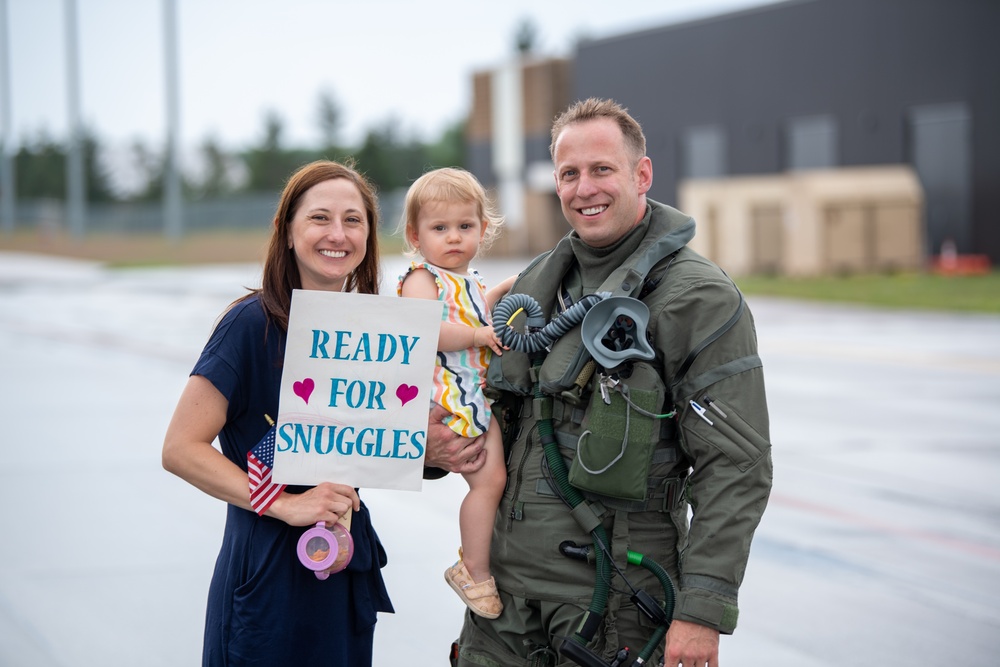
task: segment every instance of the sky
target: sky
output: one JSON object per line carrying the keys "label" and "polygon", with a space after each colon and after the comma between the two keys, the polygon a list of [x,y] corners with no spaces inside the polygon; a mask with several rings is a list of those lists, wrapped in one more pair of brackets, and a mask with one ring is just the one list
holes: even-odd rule
{"label": "sky", "polygon": [[[578,0],[570,3],[511,0],[484,2],[389,0],[176,0],[179,49],[179,139],[186,152],[211,137],[225,148],[238,149],[261,142],[266,114],[275,112],[283,121],[286,146],[314,146],[321,140],[317,103],[322,92],[331,94],[342,110],[340,144],[358,145],[367,130],[393,121],[404,135],[431,141],[469,112],[472,74],[498,67],[513,57],[516,29],[526,18],[536,26],[536,55],[568,57],[580,38],[601,38],[771,3],[775,0],[634,0],[618,3]],[[80,117],[108,148],[125,147],[138,140],[156,148],[165,142],[167,110],[163,25],[165,0],[76,0]],[[60,141],[66,137],[70,114],[67,98],[66,0],[0,0],[7,8],[6,39],[10,96],[0,107],[3,128],[14,146],[43,132]]]}

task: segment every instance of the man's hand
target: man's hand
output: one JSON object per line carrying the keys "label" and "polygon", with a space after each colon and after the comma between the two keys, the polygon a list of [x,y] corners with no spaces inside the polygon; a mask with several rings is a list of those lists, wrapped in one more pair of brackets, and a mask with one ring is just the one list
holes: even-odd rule
{"label": "man's hand", "polygon": [[664,663],[665,667],[707,667],[718,667],[719,632],[712,628],[694,623],[678,620],[673,620],[666,635],[665,659]]}
{"label": "man's hand", "polygon": [[447,410],[435,403],[429,415],[424,466],[431,466],[457,473],[469,473],[478,471],[485,463],[485,435],[474,439],[461,436],[457,434],[442,421],[451,415]]}

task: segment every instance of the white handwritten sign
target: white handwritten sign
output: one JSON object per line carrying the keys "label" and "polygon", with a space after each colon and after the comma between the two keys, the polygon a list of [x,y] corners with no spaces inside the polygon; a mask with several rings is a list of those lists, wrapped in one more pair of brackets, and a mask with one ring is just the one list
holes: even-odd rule
{"label": "white handwritten sign", "polygon": [[430,300],[294,289],[290,311],[287,344],[282,375],[273,474],[276,483],[314,485],[326,480],[358,487],[410,490],[420,490],[437,342],[442,316],[442,303]]}

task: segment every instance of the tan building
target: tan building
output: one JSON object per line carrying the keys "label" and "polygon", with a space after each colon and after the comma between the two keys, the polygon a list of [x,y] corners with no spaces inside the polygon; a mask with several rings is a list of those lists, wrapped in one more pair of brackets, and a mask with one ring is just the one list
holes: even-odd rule
{"label": "tan building", "polygon": [[468,167],[496,197],[508,226],[490,252],[497,254],[532,256],[552,247],[569,229],[562,216],[554,189],[549,143],[551,125],[556,115],[570,104],[570,61],[563,59],[536,59],[529,57],[519,57],[494,70],[475,73],[473,79],[473,98],[466,133]]}
{"label": "tan building", "polygon": [[[513,63],[483,77],[492,99],[486,99],[477,86],[477,111],[492,114],[491,130],[470,132],[469,169],[498,188],[506,211],[516,211],[531,226],[511,234],[523,252],[542,249],[565,228],[554,197],[543,195],[552,184],[547,169],[548,121],[571,101],[592,96],[614,98],[643,124],[655,173],[650,197],[693,213],[701,228],[695,244],[735,273],[778,272],[800,275],[938,267],[944,257],[957,257],[958,265],[975,256],[980,272],[1000,261],[1000,202],[995,185],[999,182],[1000,90],[985,63],[995,62],[1000,43],[990,33],[1000,17],[1000,2],[979,0],[921,1],[917,12],[911,0],[811,0],[775,3],[698,20],[578,42],[569,61],[525,61],[517,85],[498,86],[496,80],[514,81]],[[714,205],[700,208],[681,192],[681,183],[696,180],[733,179],[726,195],[746,200],[748,187],[763,189],[741,224],[732,221],[730,210],[744,205],[713,195]],[[512,169],[497,171],[495,159],[497,133],[498,90],[510,102],[523,131],[513,145],[524,160],[505,163]],[[721,240],[715,225],[746,242],[713,249]],[[889,191],[863,201],[847,197],[881,187]],[[520,174],[521,194],[510,185]],[[915,215],[910,207],[917,199],[923,208]],[[553,218],[536,231],[548,210]],[[896,165],[896,176],[878,167]],[[844,48],[844,34],[852,35],[850,48]],[[830,171],[831,178],[818,177],[817,170]],[[871,183],[860,183],[859,175],[871,176]]]}
{"label": "tan building", "polygon": [[923,194],[916,173],[908,166],[884,166],[802,171],[779,175],[687,180],[680,182],[678,207],[696,219],[698,232],[689,246],[717,263],[733,276],[760,274],[802,276],[923,270],[925,262],[923,211]]}
{"label": "tan building", "polygon": [[[780,174],[680,180],[675,201],[664,201],[693,216],[699,226],[691,247],[716,262],[734,276],[760,274],[799,276],[922,270],[926,267],[924,196],[916,171],[909,165],[792,170]],[[507,227],[491,252],[498,255],[533,256],[552,247],[570,228],[562,216],[555,191],[549,150],[551,122],[570,102],[571,61],[564,59],[538,59],[518,57],[499,68],[474,74],[471,111],[466,131],[469,167],[493,194],[507,220]]]}
{"label": "tan building", "polygon": [[[678,202],[669,202],[694,217],[699,227],[691,247],[719,264],[733,275],[768,274],[797,276],[913,270],[925,268],[923,194],[916,174],[908,165],[797,171],[776,175],[684,180],[678,186]],[[473,98],[466,133],[469,167],[496,198],[508,225],[490,252],[496,255],[531,257],[552,247],[570,228],[563,218],[555,191],[549,149],[551,122],[570,102],[571,61],[563,59],[536,59],[520,57],[495,70],[477,72],[473,78]]]}

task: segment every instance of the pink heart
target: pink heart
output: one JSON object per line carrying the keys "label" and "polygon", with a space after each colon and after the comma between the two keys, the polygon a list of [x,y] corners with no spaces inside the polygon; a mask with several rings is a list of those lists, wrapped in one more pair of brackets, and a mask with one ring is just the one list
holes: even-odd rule
{"label": "pink heart", "polygon": [[312,378],[307,378],[300,382],[293,382],[293,392],[308,404],[310,396],[314,389],[315,384]]}
{"label": "pink heart", "polygon": [[411,386],[404,383],[399,386],[396,391],[396,395],[401,401],[401,405],[404,405],[408,402],[416,397],[418,393],[418,388],[415,386]]}

